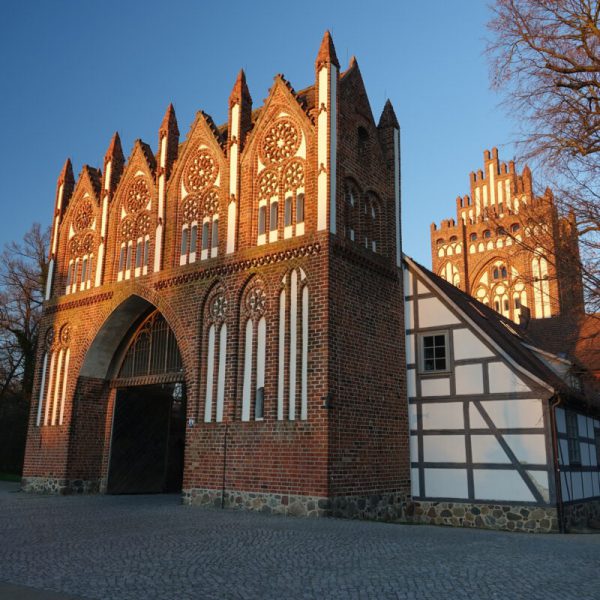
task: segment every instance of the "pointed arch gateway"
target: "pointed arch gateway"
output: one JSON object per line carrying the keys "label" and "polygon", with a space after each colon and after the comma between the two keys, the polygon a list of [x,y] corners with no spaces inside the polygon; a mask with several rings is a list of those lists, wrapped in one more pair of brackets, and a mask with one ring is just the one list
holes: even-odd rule
{"label": "pointed arch gateway", "polygon": [[95,337],[82,366],[81,375],[101,377],[107,382],[114,400],[111,420],[109,414],[110,436],[107,452],[106,492],[112,494],[158,493],[180,492],[182,487],[186,413],[186,389],[182,357],[175,335],[161,311],[148,301],[138,296],[132,296],[125,301],[111,314]]}

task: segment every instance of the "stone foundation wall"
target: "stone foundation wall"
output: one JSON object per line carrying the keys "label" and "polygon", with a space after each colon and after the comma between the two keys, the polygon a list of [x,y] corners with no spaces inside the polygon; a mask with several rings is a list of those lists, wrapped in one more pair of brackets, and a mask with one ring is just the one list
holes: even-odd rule
{"label": "stone foundation wall", "polygon": [[[225,508],[252,510],[270,514],[277,514],[294,516],[321,517],[330,515],[330,503],[328,498],[286,494],[233,491],[226,491],[223,500]],[[211,506],[220,508],[222,504],[222,490],[194,488],[183,490],[183,503],[188,505]]]}
{"label": "stone foundation wall", "polygon": [[569,503],[564,505],[563,511],[565,523],[565,527],[567,531],[571,528],[586,527],[600,528],[600,500],[595,500],[577,503]]}
{"label": "stone foundation wall", "polygon": [[406,503],[406,498],[403,494],[386,493],[384,494],[375,494],[367,496],[344,496],[331,498],[331,516],[343,518],[362,519],[368,519],[386,521],[400,521],[404,520],[403,516]]}
{"label": "stone foundation wall", "polygon": [[406,507],[405,522],[465,527],[483,528],[488,529],[542,533],[559,532],[557,511],[555,507],[542,507],[522,505],[510,505],[476,504],[452,502],[434,502],[421,501],[408,503]]}
{"label": "stone foundation wall", "polygon": [[46,477],[23,477],[21,481],[21,490],[25,492],[32,493],[61,495],[74,494],[95,494],[101,491],[100,481],[95,480],[66,479]]}

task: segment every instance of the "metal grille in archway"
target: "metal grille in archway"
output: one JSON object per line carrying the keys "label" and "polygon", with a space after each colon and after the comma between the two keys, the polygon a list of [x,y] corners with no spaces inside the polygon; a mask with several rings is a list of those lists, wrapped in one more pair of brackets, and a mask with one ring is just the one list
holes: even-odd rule
{"label": "metal grille in archway", "polygon": [[149,315],[136,330],[131,338],[117,377],[113,384],[118,386],[154,383],[161,383],[183,381],[183,365],[175,336],[160,312],[156,310]]}

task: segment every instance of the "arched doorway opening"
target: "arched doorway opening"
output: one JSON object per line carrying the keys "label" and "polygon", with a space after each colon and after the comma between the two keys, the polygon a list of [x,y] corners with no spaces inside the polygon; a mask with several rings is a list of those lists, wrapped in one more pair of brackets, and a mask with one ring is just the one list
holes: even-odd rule
{"label": "arched doorway opening", "polygon": [[107,494],[159,493],[180,492],[182,487],[185,439],[186,393],[182,360],[175,337],[162,314],[154,309],[138,321],[115,354],[113,361],[111,387],[115,388],[115,394],[107,485]]}

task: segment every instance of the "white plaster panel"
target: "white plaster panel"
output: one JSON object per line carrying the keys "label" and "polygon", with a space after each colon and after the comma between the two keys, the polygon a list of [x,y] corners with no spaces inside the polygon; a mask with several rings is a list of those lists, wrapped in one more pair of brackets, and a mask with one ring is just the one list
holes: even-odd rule
{"label": "white plaster panel", "polygon": [[403,272],[404,278],[404,294],[407,295],[412,295],[412,284],[413,276],[411,272],[408,268],[404,268]]}
{"label": "white plaster panel", "polygon": [[448,402],[446,403],[430,403],[422,405],[422,421],[424,429],[464,429],[463,407],[462,403],[454,402]]}
{"label": "white plaster panel", "polygon": [[545,438],[544,434],[531,434],[515,435],[512,434],[508,435],[503,435],[504,439],[521,464],[546,464],[546,457]]}
{"label": "white plaster panel", "polygon": [[475,498],[479,500],[514,501],[534,501],[535,499],[522,478],[516,470],[507,470],[475,469],[473,472]]}
{"label": "white plaster panel", "polygon": [[503,464],[510,463],[510,460],[495,436],[491,435],[471,435],[472,457],[474,463],[499,463]]}
{"label": "white plaster panel", "polygon": [[473,404],[469,404],[469,412],[470,428],[472,429],[477,428],[481,428],[488,429],[488,426],[479,412]]}
{"label": "white plaster panel", "polygon": [[411,462],[415,462],[418,461],[418,436],[414,435],[410,435],[410,456]]}
{"label": "white plaster panel", "polygon": [[437,327],[452,324],[456,324],[460,322],[454,314],[437,298],[433,297],[419,300],[419,323],[420,327]]}
{"label": "white plaster panel", "polygon": [[425,493],[427,497],[454,498],[468,498],[467,474],[465,469],[437,469],[425,469]]}
{"label": "white plaster panel", "polygon": [[411,491],[413,496],[420,496],[419,475],[419,470],[414,467],[411,471]]}
{"label": "white plaster panel", "polygon": [[454,356],[455,360],[471,359],[489,357],[495,355],[486,347],[470,330],[465,328],[466,329],[458,329],[453,331],[454,347]]}
{"label": "white plaster panel", "polygon": [[438,396],[450,396],[450,378],[436,378],[434,379],[421,379],[421,394],[423,397]]}
{"label": "white plaster panel", "polygon": [[527,471],[535,486],[542,496],[544,501],[549,502],[550,498],[548,478],[548,473],[544,471]]}
{"label": "white plaster panel", "polygon": [[414,345],[415,341],[413,333],[406,336],[406,364],[413,364],[416,362],[415,357],[415,349]]}
{"label": "white plaster panel", "polygon": [[415,369],[407,369],[407,393],[409,398],[416,396],[416,376]]}
{"label": "white plaster panel", "polygon": [[585,416],[578,413],[577,418],[578,430],[579,436],[583,437],[587,437],[587,420]]}
{"label": "white plaster panel", "polygon": [[496,393],[525,392],[531,390],[508,366],[501,362],[495,362],[488,365],[489,371],[489,377],[490,393]]}
{"label": "white plaster panel", "polygon": [[413,430],[417,428],[417,408],[416,404],[409,404],[408,410],[409,426],[410,429]]}
{"label": "white plaster panel", "polygon": [[414,329],[414,317],[413,302],[414,301],[410,300],[405,302],[405,327],[408,329]]}
{"label": "white plaster panel", "polygon": [[473,364],[469,365],[459,365],[455,367],[455,374],[456,394],[458,395],[471,394],[482,394],[484,390],[483,381],[483,370],[481,364]]}
{"label": "white plaster panel", "polygon": [[431,291],[421,280],[417,278],[417,294],[427,294],[431,293]]}
{"label": "white plaster panel", "polygon": [[576,500],[583,498],[583,480],[581,472],[571,472],[571,499]]}
{"label": "white plaster panel", "polygon": [[569,462],[568,445],[568,441],[562,438],[559,442],[559,463],[564,466],[568,466],[570,464]]}
{"label": "white plaster panel", "polygon": [[582,466],[592,466],[591,455],[591,451],[593,447],[595,453],[595,447],[594,447],[587,443],[580,443],[581,450],[580,448],[581,456],[581,462]]}
{"label": "white plaster panel", "polygon": [[[503,400],[483,401],[482,405],[494,423],[498,428],[530,428],[543,426],[543,420],[542,405],[539,400]],[[470,406],[470,415],[478,412],[476,406]]]}
{"label": "white plaster panel", "polygon": [[465,439],[464,435],[428,435],[423,437],[423,444],[424,460],[427,462],[466,462]]}
{"label": "white plaster panel", "polygon": [[556,425],[558,433],[566,433],[566,424],[565,411],[561,408],[556,408]]}

